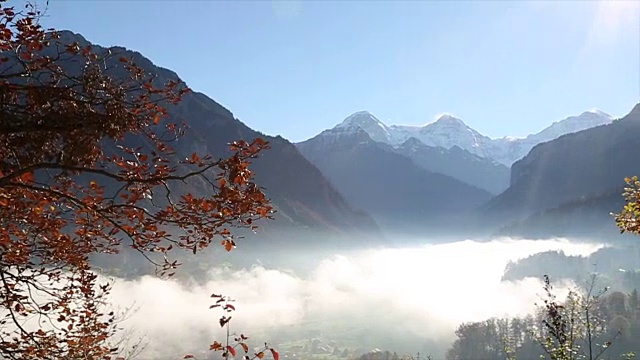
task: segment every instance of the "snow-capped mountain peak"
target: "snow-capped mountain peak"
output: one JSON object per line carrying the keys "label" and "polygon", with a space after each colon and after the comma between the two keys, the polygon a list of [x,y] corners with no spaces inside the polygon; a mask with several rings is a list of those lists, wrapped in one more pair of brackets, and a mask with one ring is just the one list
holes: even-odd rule
{"label": "snow-capped mountain peak", "polygon": [[379,125],[385,126],[384,124],[372,114],[367,111],[357,111],[344,119],[342,123],[338,124],[336,127],[344,128],[345,127],[360,126]]}
{"label": "snow-capped mountain peak", "polygon": [[597,109],[593,109],[576,116],[571,116],[562,120],[554,122],[548,127],[536,134],[530,135],[526,139],[538,142],[548,141],[565,134],[577,132],[590,128],[610,123],[615,119],[612,116]]}
{"label": "snow-capped mountain peak", "polygon": [[610,117],[610,115],[604,112],[599,109],[595,108],[593,108],[582,114],[584,115],[586,113],[590,113],[602,116],[606,116]]}
{"label": "snow-capped mountain peak", "polygon": [[358,111],[349,116],[342,122],[335,127],[335,129],[339,129],[358,128],[363,130],[368,133],[371,138],[375,141],[389,143],[391,136],[388,127],[368,111]]}
{"label": "snow-capped mountain peak", "polygon": [[442,114],[435,121],[427,124],[419,130],[415,137],[427,145],[442,147],[446,149],[450,149],[456,146],[478,155],[485,156],[484,147],[491,139],[482,135],[468,126],[460,119],[450,114]]}
{"label": "snow-capped mountain peak", "polygon": [[462,120],[458,118],[451,114],[445,113],[444,113],[437,116],[436,120],[430,123],[427,123],[424,127],[435,125],[437,124],[441,125],[445,125],[452,126],[450,125],[461,126],[467,126]]}

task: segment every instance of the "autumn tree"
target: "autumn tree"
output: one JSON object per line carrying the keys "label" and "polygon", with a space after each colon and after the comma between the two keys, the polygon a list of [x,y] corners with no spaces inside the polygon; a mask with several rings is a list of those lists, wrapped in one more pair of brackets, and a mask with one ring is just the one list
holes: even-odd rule
{"label": "autumn tree", "polygon": [[640,235],[640,181],[636,175],[630,178],[625,178],[626,185],[623,195],[626,201],[626,203],[620,213],[616,214],[612,214],[615,218],[616,224],[622,233],[628,233]]}
{"label": "autumn tree", "polygon": [[[231,156],[222,158],[196,153],[181,158],[171,145],[185,132],[181,120],[173,118],[170,111],[190,90],[180,81],[161,82],[124,54],[63,41],[58,33],[39,24],[41,13],[33,4],[19,10],[0,0],[0,307],[0,357],[10,359],[108,359],[116,356],[118,349],[110,347],[109,339],[114,333],[115,313],[102,313],[111,287],[92,270],[91,257],[97,254],[116,254],[129,247],[151,262],[160,276],[171,276],[179,264],[171,256],[173,250],[185,250],[196,253],[218,240],[227,251],[235,247],[231,227],[255,227],[255,220],[269,217],[272,209],[262,190],[254,183],[249,164],[268,144],[259,138],[251,142],[239,141],[230,144]],[[198,195],[183,191],[193,180],[205,184],[206,192]]]}

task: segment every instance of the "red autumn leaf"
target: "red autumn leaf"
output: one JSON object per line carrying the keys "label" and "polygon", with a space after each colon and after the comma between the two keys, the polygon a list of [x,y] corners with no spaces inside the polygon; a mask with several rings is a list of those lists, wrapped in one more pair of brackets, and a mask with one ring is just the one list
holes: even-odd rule
{"label": "red autumn leaf", "polygon": [[228,353],[232,353],[230,354],[235,357],[236,356],[236,352],[235,348],[234,348],[231,346],[227,346],[226,349],[230,352]]}
{"label": "red autumn leaf", "polygon": [[249,349],[247,345],[248,344],[242,343],[240,343],[240,344],[243,349],[245,353],[248,353]]}
{"label": "red autumn leaf", "polygon": [[188,354],[184,356],[183,359],[191,359],[195,358],[194,355]]}
{"label": "red autumn leaf", "polygon": [[264,355],[264,352],[260,352],[258,353],[257,353],[254,355],[260,359],[263,359]]}
{"label": "red autumn leaf", "polygon": [[279,360],[279,354],[275,349],[271,348],[270,350],[272,354],[274,360]]}

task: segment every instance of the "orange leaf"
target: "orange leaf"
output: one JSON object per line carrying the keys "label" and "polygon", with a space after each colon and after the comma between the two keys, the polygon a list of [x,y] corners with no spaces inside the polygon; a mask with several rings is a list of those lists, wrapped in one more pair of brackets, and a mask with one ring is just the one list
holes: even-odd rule
{"label": "orange leaf", "polygon": [[156,114],[154,117],[154,122],[153,120],[154,124],[158,125],[157,124],[160,122],[160,114]]}
{"label": "orange leaf", "polygon": [[235,248],[235,244],[233,241],[229,240],[223,240],[223,245],[226,251],[229,252],[234,248]]}
{"label": "orange leaf", "polygon": [[244,343],[240,343],[240,344],[242,347],[245,353],[248,353],[248,349],[249,350],[247,345]]}
{"label": "orange leaf", "polygon": [[260,352],[254,355],[260,359],[262,359],[264,356],[264,352]]}
{"label": "orange leaf", "polygon": [[20,179],[25,182],[32,182],[33,180],[33,173],[31,172],[26,172],[20,176]]}

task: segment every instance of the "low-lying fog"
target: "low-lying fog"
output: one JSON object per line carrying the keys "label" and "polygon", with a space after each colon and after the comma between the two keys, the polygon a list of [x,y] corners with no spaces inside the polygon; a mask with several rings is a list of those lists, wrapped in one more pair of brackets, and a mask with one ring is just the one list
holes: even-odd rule
{"label": "low-lying fog", "polygon": [[[333,340],[342,348],[378,348],[405,353],[418,351],[442,354],[454,337],[455,328],[462,322],[483,320],[495,316],[515,315],[530,312],[543,293],[539,280],[529,278],[516,283],[500,282],[507,262],[550,250],[562,250],[568,255],[588,255],[602,246],[593,244],[577,243],[564,240],[523,240],[497,239],[489,242],[460,241],[451,243],[388,249],[373,249],[337,254],[323,258],[312,271],[302,274],[287,270],[287,263],[277,268],[255,267],[237,271],[213,267],[208,271],[206,284],[192,285],[146,277],[131,281],[117,280],[112,294],[120,306],[129,306],[134,303],[139,310],[122,325],[144,335],[149,346],[139,358],[148,359],[174,358],[179,355],[206,350],[211,342],[222,337],[218,323],[220,312],[208,309],[212,302],[211,293],[224,294],[234,298],[237,311],[233,314],[232,331],[242,332],[251,337],[256,347],[270,340],[277,346],[287,341],[316,337],[329,341]],[[308,253],[310,261],[315,254]]]}

